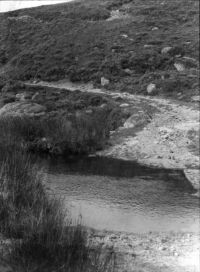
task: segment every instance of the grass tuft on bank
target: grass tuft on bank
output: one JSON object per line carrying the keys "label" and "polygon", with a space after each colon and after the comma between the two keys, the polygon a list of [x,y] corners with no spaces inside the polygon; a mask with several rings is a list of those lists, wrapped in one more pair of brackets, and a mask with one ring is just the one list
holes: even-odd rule
{"label": "grass tuft on bank", "polygon": [[11,148],[6,150],[1,148],[1,157],[0,180],[0,232],[3,236],[11,241],[8,246],[4,248],[4,255],[6,260],[13,267],[14,271],[49,271],[94,272],[98,271],[100,272],[111,271],[112,263],[112,253],[104,254],[100,248],[93,248],[87,244],[87,233],[79,223],[73,226],[67,214],[62,205],[62,201],[51,195],[47,194],[46,188],[41,175],[29,156],[21,150]]}
{"label": "grass tuft on bank", "polygon": [[77,155],[88,154],[96,151],[102,149],[108,140],[110,131],[118,127],[121,122],[121,114],[119,110],[107,107],[106,109],[100,109],[96,110],[91,114],[77,112],[66,116],[59,115],[54,117],[50,117],[38,118],[22,116],[5,116],[0,119],[0,128],[1,132],[0,137],[0,144],[4,146],[17,145],[27,150],[42,152],[67,156],[68,155]]}

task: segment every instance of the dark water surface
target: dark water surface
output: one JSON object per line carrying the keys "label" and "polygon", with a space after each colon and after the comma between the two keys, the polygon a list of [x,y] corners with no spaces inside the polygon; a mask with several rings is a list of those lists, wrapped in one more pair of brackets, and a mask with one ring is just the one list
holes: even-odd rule
{"label": "dark water surface", "polygon": [[178,170],[155,169],[141,166],[134,162],[96,157],[98,158],[83,158],[65,161],[61,160],[49,160],[45,165],[46,179],[50,188],[57,194],[65,198],[65,205],[69,208],[73,219],[77,219],[81,213],[83,225],[99,229],[103,229],[119,231],[137,232],[158,231],[199,231],[199,200],[194,194],[193,188],[187,180],[182,172]]}

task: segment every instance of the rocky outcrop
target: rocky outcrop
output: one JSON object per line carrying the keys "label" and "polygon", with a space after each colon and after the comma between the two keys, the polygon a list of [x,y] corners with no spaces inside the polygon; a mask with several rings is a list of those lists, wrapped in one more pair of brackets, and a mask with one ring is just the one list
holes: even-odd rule
{"label": "rocky outcrop", "polygon": [[5,116],[14,116],[12,117],[19,116],[28,116],[32,117],[37,116],[41,116],[45,115],[46,109],[46,107],[36,103],[31,102],[19,101],[21,102],[17,102],[9,103],[3,106],[0,110],[0,117]]}

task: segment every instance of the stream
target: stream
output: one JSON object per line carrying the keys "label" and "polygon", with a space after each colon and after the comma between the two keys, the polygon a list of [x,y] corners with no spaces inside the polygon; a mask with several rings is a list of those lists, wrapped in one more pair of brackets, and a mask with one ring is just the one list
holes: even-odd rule
{"label": "stream", "polygon": [[72,159],[66,160],[51,159],[43,161],[45,175],[47,184],[51,191],[60,197],[64,198],[64,205],[68,209],[73,222],[80,218],[83,225],[93,228],[102,230],[131,232],[142,233],[152,231],[199,231],[199,198],[194,195],[195,191],[184,175],[181,170],[159,169],[142,166],[134,162],[102,157],[90,157],[86,158]]}

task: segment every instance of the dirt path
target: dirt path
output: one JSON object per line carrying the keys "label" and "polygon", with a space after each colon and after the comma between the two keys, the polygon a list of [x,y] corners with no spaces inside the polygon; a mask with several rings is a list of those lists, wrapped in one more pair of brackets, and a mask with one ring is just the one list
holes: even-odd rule
{"label": "dirt path", "polygon": [[[27,83],[30,85],[37,85],[48,86],[67,89],[72,91],[77,90],[85,92],[103,93],[109,95],[115,99],[122,99],[121,105],[124,110],[128,110],[134,112],[124,124],[123,127],[119,127],[116,131],[112,132],[112,134],[109,147],[97,154],[127,160],[134,160],[145,165],[157,167],[177,169],[183,169],[187,177],[198,191],[199,189],[199,167],[200,163],[199,156],[199,124],[200,118],[198,105],[188,105],[170,100],[146,96],[134,95],[127,93],[108,92],[102,89],[95,89],[92,84],[76,84],[65,80],[63,81],[49,83],[47,82],[39,82],[35,84]],[[150,114],[148,110],[151,106]]]}

